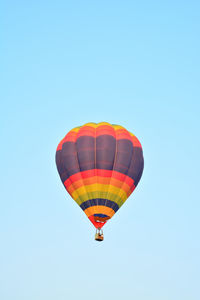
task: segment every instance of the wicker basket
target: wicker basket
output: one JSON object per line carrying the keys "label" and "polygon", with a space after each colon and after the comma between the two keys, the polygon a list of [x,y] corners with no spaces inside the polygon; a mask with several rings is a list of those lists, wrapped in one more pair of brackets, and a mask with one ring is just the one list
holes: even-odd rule
{"label": "wicker basket", "polygon": [[103,235],[98,233],[96,233],[95,236],[95,240],[98,241],[103,241],[104,239]]}
{"label": "wicker basket", "polygon": [[98,228],[96,231],[95,238],[96,241],[103,241],[104,239],[104,237],[102,229]]}

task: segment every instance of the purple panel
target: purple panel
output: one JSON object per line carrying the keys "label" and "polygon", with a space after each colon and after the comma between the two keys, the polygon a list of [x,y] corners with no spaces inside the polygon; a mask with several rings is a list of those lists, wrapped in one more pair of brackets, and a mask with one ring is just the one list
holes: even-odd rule
{"label": "purple panel", "polygon": [[103,135],[96,138],[96,165],[97,169],[99,169],[112,170],[115,157],[116,143],[116,139],[110,135]]}
{"label": "purple panel", "polygon": [[84,136],[77,139],[76,146],[78,160],[80,169],[79,171],[83,171],[90,170],[95,168],[95,139],[92,137],[88,136]]}
{"label": "purple panel", "polygon": [[135,187],[137,185],[141,177],[143,170],[144,163],[142,149],[138,147],[134,147],[133,152],[133,154],[129,170],[127,174],[130,177],[134,180]]}
{"label": "purple panel", "polygon": [[124,174],[127,174],[131,162],[133,150],[133,143],[126,139],[120,139],[122,140],[117,140],[116,155],[114,167],[114,170]]}

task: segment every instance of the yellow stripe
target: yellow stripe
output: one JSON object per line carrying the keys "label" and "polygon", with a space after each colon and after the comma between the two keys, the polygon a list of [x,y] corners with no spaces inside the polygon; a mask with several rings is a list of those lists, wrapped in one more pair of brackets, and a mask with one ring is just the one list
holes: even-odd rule
{"label": "yellow stripe", "polygon": [[[127,195],[125,191],[120,188],[117,187],[109,184],[102,184],[94,183],[96,184],[86,185],[85,185],[77,189],[72,194],[72,196],[75,200],[77,194],[80,196],[84,195],[87,191],[88,194],[99,191],[104,192],[108,192],[108,188],[109,189],[109,193],[116,195],[118,195],[120,198],[125,199],[127,198]],[[89,194],[88,196],[90,196]]]}
{"label": "yellow stripe", "polygon": [[97,128],[101,126],[109,126],[111,127],[116,131],[124,129],[127,130],[122,126],[114,124],[111,124],[107,122],[102,122],[98,123],[87,123],[82,126],[88,126],[93,128]]}
{"label": "yellow stripe", "polygon": [[104,126],[102,125],[106,126],[105,125],[109,126],[113,126],[111,124],[107,122],[103,122],[97,123],[90,122],[85,124],[84,123],[83,127],[86,126],[88,126],[94,128],[98,128],[100,126]]}
{"label": "yellow stripe", "polygon": [[133,133],[129,132],[129,133],[131,136],[135,136]]}
{"label": "yellow stripe", "polygon": [[115,213],[115,211],[111,208],[103,206],[93,206],[94,212],[94,213],[89,209],[91,208],[86,208],[88,209],[84,210],[85,214],[89,217],[94,214],[104,214],[110,217],[111,218]]}
{"label": "yellow stripe", "polygon": [[[123,126],[115,124],[111,124],[107,122],[103,122],[97,123],[96,123],[91,122],[87,123],[82,126],[76,127],[69,131],[72,132],[77,132],[79,131],[81,127],[88,126],[93,128],[97,128],[101,126],[106,126],[104,125],[110,126],[116,131],[123,129],[126,130]],[[130,132],[129,132],[131,136],[134,136],[134,134],[133,134]]]}
{"label": "yellow stripe", "polygon": [[69,131],[72,132],[79,132],[79,131],[82,126],[78,126],[80,127],[76,127]]}
{"label": "yellow stripe", "polygon": [[98,123],[97,125],[97,123],[90,122],[83,125],[84,126],[88,126],[93,128],[97,128]]}
{"label": "yellow stripe", "polygon": [[121,126],[116,124],[112,124],[112,126],[115,130],[115,131],[123,129],[125,129],[125,128]]}

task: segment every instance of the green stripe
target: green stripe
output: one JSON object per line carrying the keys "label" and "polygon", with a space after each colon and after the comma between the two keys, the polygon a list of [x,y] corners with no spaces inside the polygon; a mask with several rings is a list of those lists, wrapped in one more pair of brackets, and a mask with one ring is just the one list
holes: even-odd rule
{"label": "green stripe", "polygon": [[111,193],[99,191],[95,191],[95,192],[86,193],[81,195],[75,199],[74,199],[77,203],[80,206],[82,203],[91,199],[101,198],[110,200],[114,202],[120,207],[121,207],[126,200],[123,196],[123,198],[118,196],[118,195]]}

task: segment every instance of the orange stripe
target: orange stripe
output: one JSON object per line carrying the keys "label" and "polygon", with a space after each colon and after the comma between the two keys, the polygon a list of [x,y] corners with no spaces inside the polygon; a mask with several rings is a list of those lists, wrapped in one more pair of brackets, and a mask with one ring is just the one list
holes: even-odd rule
{"label": "orange stripe", "polygon": [[95,128],[93,128],[88,126],[85,126],[81,127],[77,135],[77,139],[82,136],[90,136],[95,137]]}
{"label": "orange stripe", "polygon": [[105,214],[111,218],[115,213],[115,211],[111,208],[104,206],[93,206],[92,209],[93,207],[93,212],[91,211],[91,207],[88,208],[84,210],[85,214],[89,217],[94,214]]}
{"label": "orange stripe", "polygon": [[134,147],[138,147],[142,148],[141,144],[137,138],[137,137],[133,135],[132,138],[132,140]]}

